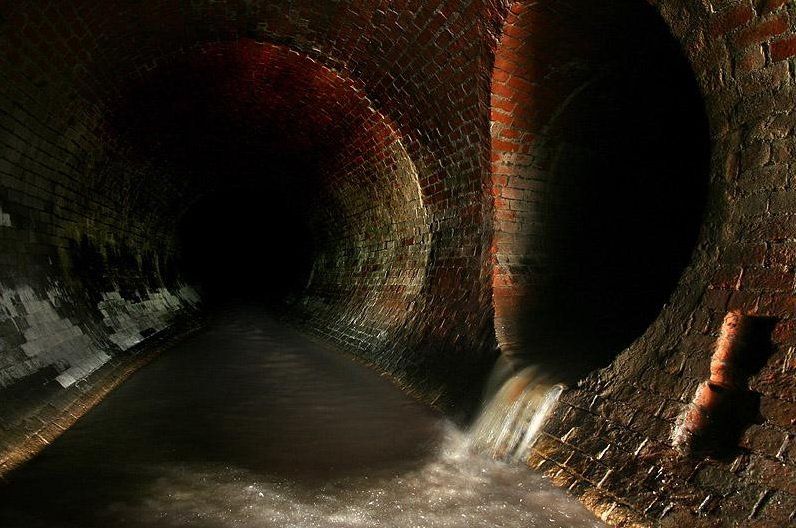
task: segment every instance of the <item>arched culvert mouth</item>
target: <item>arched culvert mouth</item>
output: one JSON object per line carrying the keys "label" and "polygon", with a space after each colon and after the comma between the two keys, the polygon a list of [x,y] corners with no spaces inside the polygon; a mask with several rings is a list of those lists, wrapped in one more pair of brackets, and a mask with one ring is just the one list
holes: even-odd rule
{"label": "arched culvert mouth", "polygon": [[709,134],[703,104],[690,66],[655,9],[640,1],[622,1],[599,7],[577,0],[549,4],[516,3],[509,16],[496,56],[492,93],[492,164],[496,215],[494,295],[498,341],[507,355],[544,366],[562,379],[573,381],[595,368],[604,366],[644,332],[669,298],[691,256],[699,231],[706,195],[709,158]]}
{"label": "arched culvert mouth", "polygon": [[[49,215],[30,231],[47,239],[33,253],[25,250],[31,236],[14,242],[36,270],[21,277],[38,287],[50,279],[67,283],[86,306],[79,318],[101,337],[106,332],[96,298],[145,289],[149,284],[179,292],[181,274],[174,226],[187,206],[228,186],[269,189],[266,173],[293,158],[312,167],[295,178],[312,199],[307,218],[315,252],[309,288],[296,305],[313,329],[365,358],[426,400],[449,410],[476,396],[495,353],[490,289],[489,214],[486,161],[488,75],[483,71],[492,53],[485,44],[500,15],[483,4],[417,2],[412,5],[349,4],[345,2],[194,2],[184,6],[158,1],[132,5],[81,0],[63,6],[51,0],[23,0],[6,9],[1,49],[8,137],[14,196],[0,195],[0,227],[27,228],[22,218]],[[104,284],[87,283],[74,265],[88,260],[70,250],[86,237],[92,254],[107,255],[120,248],[142,266],[119,270],[103,266]],[[27,193],[28,174],[36,174],[36,197],[28,204],[15,193]],[[121,293],[105,289],[123,274],[126,284]],[[38,37],[28,38],[29,28],[43,28]],[[141,278],[154,270],[160,276]]]}
{"label": "arched culvert mouth", "polygon": [[314,245],[311,232],[298,196],[285,189],[287,183],[279,180],[284,174],[267,174],[271,182],[270,188],[232,187],[206,196],[188,209],[178,224],[180,268],[186,281],[196,286],[205,301],[213,304],[239,300],[263,302],[275,306],[302,293],[310,278]]}
{"label": "arched culvert mouth", "polygon": [[131,155],[146,160],[170,180],[160,197],[164,213],[158,220],[181,225],[178,234],[170,224],[163,229],[179,235],[175,240],[187,276],[203,284],[215,297],[257,297],[270,301],[290,296],[307,316],[325,324],[338,317],[345,326],[375,327],[381,331],[402,325],[408,303],[422,289],[429,250],[428,225],[416,168],[390,118],[375,109],[362,87],[349,77],[287,47],[244,40],[208,45],[165,61],[130,87],[111,118],[110,131],[130,147]]}

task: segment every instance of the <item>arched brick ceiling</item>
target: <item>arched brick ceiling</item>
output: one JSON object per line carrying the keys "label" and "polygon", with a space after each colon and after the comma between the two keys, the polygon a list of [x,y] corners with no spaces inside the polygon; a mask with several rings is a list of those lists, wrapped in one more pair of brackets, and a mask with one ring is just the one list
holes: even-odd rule
{"label": "arched brick ceiling", "polygon": [[[451,363],[467,378],[480,379],[494,356],[489,293],[488,219],[486,146],[488,107],[490,36],[497,26],[502,9],[487,3],[423,2],[202,2],[148,1],[132,3],[62,2],[31,0],[4,9],[4,27],[12,29],[0,41],[6,97],[19,103],[9,115],[17,138],[16,181],[24,181],[26,171],[42,172],[31,191],[51,196],[54,188],[62,198],[43,206],[61,220],[42,242],[45,257],[28,255],[24,281],[45,285],[64,268],[68,281],[78,276],[81,261],[105,262],[108,255],[134,253],[113,262],[143,262],[142,267],[175,277],[168,265],[177,249],[172,229],[182,210],[217,186],[278,184],[307,213],[318,253],[308,298],[314,323],[392,371],[404,383],[446,393],[445,402],[458,398],[442,388]],[[105,268],[101,285],[82,289],[85,274],[74,284],[79,295],[114,287],[117,273]],[[123,273],[126,291],[134,291],[138,271]],[[75,255],[92,247],[90,259]],[[424,317],[427,310],[434,310],[440,318]]]}
{"label": "arched brick ceiling", "polygon": [[[251,186],[299,201],[316,240],[310,285],[293,307],[298,320],[382,369],[425,401],[465,416],[500,347],[539,343],[501,333],[513,307],[546,306],[556,288],[533,289],[565,278],[584,288],[569,306],[591,329],[613,329],[622,317],[601,319],[600,292],[616,301],[622,273],[607,273],[608,286],[595,288],[578,266],[594,269],[590,246],[618,216],[596,215],[583,236],[578,215],[550,215],[551,210],[586,211],[604,198],[620,212],[679,214],[680,202],[663,200],[648,186],[647,207],[621,208],[634,198],[582,178],[597,146],[622,154],[616,135],[595,133],[613,114],[596,112],[612,87],[628,86],[618,74],[648,72],[648,64],[629,63],[602,76],[596,70],[649,44],[646,31],[626,14],[648,6],[689,62],[679,80],[696,78],[710,126],[708,202],[698,244],[687,267],[677,258],[674,291],[652,325],[638,325],[640,338],[622,352],[618,343],[598,364],[617,356],[606,369],[594,371],[565,392],[528,463],[578,495],[612,524],[710,527],[722,519],[755,525],[783,526],[794,519],[794,282],[793,162],[794,154],[794,3],[781,0],[528,1],[234,0],[21,0],[0,2],[0,295],[2,303],[0,385],[14,395],[9,431],[37,448],[52,439],[56,427],[41,428],[38,412],[63,393],[62,381],[103,359],[122,358],[125,349],[166,324],[171,309],[193,301],[181,287],[173,227],[182,210],[215,189]],[[748,376],[748,388],[760,395],[760,419],[739,438],[740,454],[730,462],[708,458],[683,463],[672,450],[671,432],[709,370],[710,353],[726,312],[774,319],[771,356],[759,372]],[[593,334],[570,322],[565,308],[552,326],[584,339]],[[609,255],[661,255],[611,243]],[[543,178],[535,180],[517,155],[537,158]],[[633,297],[659,281],[635,279]],[[561,365],[565,356],[554,346],[543,357]],[[628,167],[639,161],[639,150],[627,149]],[[538,273],[537,263],[566,273]]]}

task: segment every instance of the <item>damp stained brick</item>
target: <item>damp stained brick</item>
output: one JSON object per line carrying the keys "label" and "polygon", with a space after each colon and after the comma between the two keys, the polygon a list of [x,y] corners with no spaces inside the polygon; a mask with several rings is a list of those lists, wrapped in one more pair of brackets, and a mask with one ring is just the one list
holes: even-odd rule
{"label": "damp stained brick", "polygon": [[[565,159],[586,164],[593,152],[578,134],[578,96],[597,97],[611,79],[590,74],[617,64],[615,87],[622,87],[622,61],[632,58],[646,24],[616,24],[645,4],[685,56],[709,124],[709,158],[704,189],[690,183],[659,203],[673,219],[681,195],[705,209],[691,212],[694,241],[681,246],[683,260],[645,318],[629,324],[627,316],[615,311],[613,321],[634,331],[617,337],[564,396],[528,461],[615,526],[786,526],[794,522],[795,431],[792,416],[796,324],[794,312],[792,173],[796,122],[792,68],[794,28],[792,3],[784,0],[622,1],[602,11],[592,1],[506,2],[501,0],[384,2],[238,2],[146,0],[121,6],[116,2],[23,0],[3,7],[0,41],[0,280],[3,298],[20,310],[11,293],[27,287],[111,357],[110,361],[67,390],[52,385],[63,366],[38,364],[24,353],[27,311],[3,312],[0,324],[0,378],[22,380],[4,387],[3,394],[26,395],[0,424],[1,442],[31,454],[139,364],[115,345],[148,336],[153,324],[134,325],[132,315],[151,312],[180,290],[173,227],[185,203],[230,182],[223,163],[206,164],[212,155],[179,157],[146,137],[161,110],[202,115],[211,100],[229,104],[196,129],[243,161],[259,162],[223,116],[245,116],[263,133],[247,144],[271,141],[283,151],[292,144],[317,154],[317,180],[302,180],[319,213],[312,220],[322,249],[311,288],[294,313],[313,332],[350,348],[422,398],[450,411],[467,405],[495,357],[496,344],[509,353],[521,352],[532,337],[549,339],[570,328],[569,316],[612,315],[597,309],[601,289],[531,334],[524,333],[519,312],[558,263],[565,263],[567,230],[554,220],[574,196],[587,206],[588,193],[570,194],[553,179]],[[680,460],[670,440],[676,418],[708,374],[710,349],[727,309],[778,318],[770,361],[749,384],[761,394],[761,421],[744,432],[735,460]],[[27,430],[16,421],[34,401],[46,423],[46,430]],[[288,73],[292,91],[266,75],[266,61]],[[296,124],[288,135],[273,137],[273,117]],[[637,239],[616,240],[611,252],[632,255]],[[196,79],[229,80],[198,91]],[[575,281],[569,295],[580,300],[584,283]],[[615,148],[619,163],[632,151]],[[176,98],[188,105],[163,107]],[[643,270],[644,260],[626,269]],[[679,149],[662,153],[676,159]]]}

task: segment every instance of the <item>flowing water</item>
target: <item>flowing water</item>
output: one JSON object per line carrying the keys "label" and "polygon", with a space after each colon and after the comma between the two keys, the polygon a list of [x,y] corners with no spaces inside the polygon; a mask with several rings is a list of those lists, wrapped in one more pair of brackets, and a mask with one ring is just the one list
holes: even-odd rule
{"label": "flowing water", "polygon": [[563,385],[551,383],[533,367],[525,367],[500,384],[496,393],[487,397],[484,406],[468,434],[470,444],[475,451],[489,455],[494,459],[517,463],[525,460],[532,445],[537,438],[546,418],[553,408],[564,389]]}
{"label": "flowing water", "polygon": [[[499,393],[506,403],[489,405],[472,431],[464,434],[441,416],[410,399],[372,371],[278,323],[259,307],[239,306],[220,313],[205,331],[190,337],[127,381],[40,455],[0,487],[0,526],[5,528],[178,527],[465,527],[577,528],[603,526],[575,500],[551,486],[547,480],[520,465],[503,463],[480,453],[486,451],[504,458],[521,455],[533,440],[533,424],[556,399],[558,388],[539,383],[531,370],[514,377]],[[493,433],[500,426],[510,433]]]}

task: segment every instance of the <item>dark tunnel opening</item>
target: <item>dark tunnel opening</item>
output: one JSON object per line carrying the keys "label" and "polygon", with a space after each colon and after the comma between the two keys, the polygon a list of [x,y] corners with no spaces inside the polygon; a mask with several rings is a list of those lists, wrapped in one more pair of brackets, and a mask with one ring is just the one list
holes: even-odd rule
{"label": "dark tunnel opening", "polygon": [[[308,284],[314,260],[322,259],[319,287],[323,296],[347,296],[351,275],[368,278],[367,262],[370,243],[378,247],[400,223],[412,223],[401,209],[415,205],[406,201],[405,186],[415,184],[413,167],[388,119],[376,111],[351,79],[285,47],[246,40],[212,43],[201,49],[176,54],[126,87],[111,118],[111,130],[125,139],[135,157],[156,164],[163,173],[170,175],[170,192],[158,198],[164,210],[161,219],[176,223],[163,228],[175,234],[174,259],[181,279],[200,289],[208,306],[233,298],[262,301],[275,306],[289,297],[294,301]],[[373,208],[370,202],[395,204],[389,211]]]}
{"label": "dark tunnel opening", "polygon": [[796,517],[795,462],[796,233],[794,75],[796,37],[793,0],[420,0],[395,2],[368,0],[18,0],[0,3],[0,526],[6,528],[318,526],[637,526],[790,525]]}
{"label": "dark tunnel opening", "polygon": [[551,132],[557,142],[550,170],[560,188],[548,205],[550,215],[557,219],[545,249],[555,262],[543,295],[548,309],[529,327],[529,339],[561,354],[565,364],[574,358],[584,358],[571,375],[573,379],[607,363],[644,333],[669,298],[689,262],[701,227],[708,180],[709,148],[707,123],[699,94],[684,58],[662,56],[659,71],[644,70],[645,57],[642,53],[618,72],[612,72],[588,87],[573,100]]}
{"label": "dark tunnel opening", "polygon": [[291,194],[276,186],[266,190],[246,187],[226,189],[204,197],[188,209],[178,224],[178,242],[180,249],[178,264],[185,280],[197,287],[208,305],[238,301],[254,301],[277,307],[289,297],[296,297],[307,285],[312,267],[313,248],[312,235],[302,208],[291,199]]}
{"label": "dark tunnel opening", "polygon": [[[707,196],[710,155],[710,137],[704,104],[692,69],[656,9],[642,2],[627,1],[585,10],[580,1],[567,1],[551,6],[531,6],[516,17],[508,38],[522,40],[522,47],[503,61],[498,51],[495,103],[501,108],[516,104],[512,122],[493,131],[493,149],[498,156],[496,181],[507,189],[498,200],[498,228],[513,234],[497,236],[506,263],[497,267],[496,300],[499,332],[510,356],[541,365],[563,380],[574,382],[593,370],[607,365],[645,331],[670,297],[692,255],[700,229]],[[514,81],[515,91],[500,90],[507,69]],[[527,86],[515,81],[530,72],[537,74]]]}

